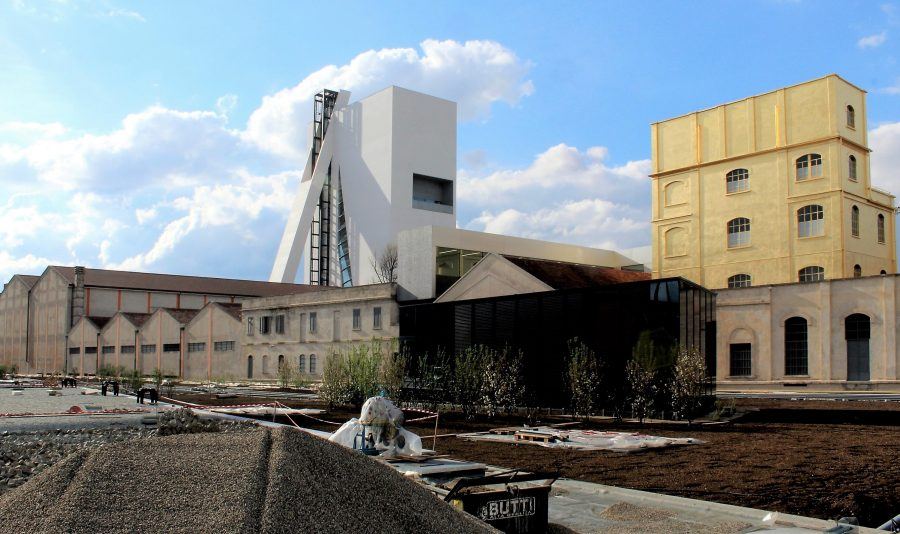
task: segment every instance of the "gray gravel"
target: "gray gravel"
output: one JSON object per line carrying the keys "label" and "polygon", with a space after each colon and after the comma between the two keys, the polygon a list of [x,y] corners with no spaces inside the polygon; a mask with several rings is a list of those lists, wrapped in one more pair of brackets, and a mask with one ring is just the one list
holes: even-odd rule
{"label": "gray gravel", "polygon": [[93,449],[107,444],[146,438],[155,435],[207,432],[233,432],[256,427],[251,423],[220,422],[216,420],[203,420],[186,408],[160,413],[157,426],[147,427],[142,426],[109,428],[58,428],[16,432],[0,431],[0,495],[22,485],[31,478],[74,452]]}
{"label": "gray gravel", "polygon": [[360,454],[289,428],[238,432],[185,434],[122,442],[71,455],[21,487],[0,497],[0,532],[47,531],[76,532],[393,532],[491,532],[487,526],[446,504],[419,485],[402,477],[395,471]]}

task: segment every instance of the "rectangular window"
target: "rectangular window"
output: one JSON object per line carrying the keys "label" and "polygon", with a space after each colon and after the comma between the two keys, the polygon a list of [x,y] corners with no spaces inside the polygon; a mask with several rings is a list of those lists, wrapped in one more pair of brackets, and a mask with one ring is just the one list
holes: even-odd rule
{"label": "rectangular window", "polygon": [[215,341],[214,344],[214,349],[216,352],[233,351],[235,347],[235,341]]}
{"label": "rectangular window", "polygon": [[69,350],[69,354],[72,355],[79,355],[80,353],[80,347],[70,347]]}
{"label": "rectangular window", "polygon": [[97,347],[95,346],[91,347],[85,347],[84,352],[85,350],[85,354],[97,354]]}
{"label": "rectangular window", "polygon": [[156,351],[156,344],[142,344],[141,347],[141,353],[144,354],[151,353],[155,353]]}
{"label": "rectangular window", "polygon": [[120,348],[120,353],[123,354],[133,354],[135,351],[135,346],[133,345],[122,345]]}
{"label": "rectangular window", "polygon": [[373,328],[377,330],[382,328],[382,313],[381,307],[375,307],[373,310]]}
{"label": "rectangular window", "polygon": [[102,354],[114,354],[115,352],[115,346],[103,346],[102,349]]}
{"label": "rectangular window", "polygon": [[247,334],[249,335],[253,335],[254,333],[254,318],[252,317],[248,317],[247,322]]}
{"label": "rectangular window", "polygon": [[309,333],[314,334],[317,332],[317,316],[316,312],[309,312]]}
{"label": "rectangular window", "polygon": [[271,322],[272,316],[264,316],[259,318],[259,332],[262,334],[266,334],[270,333],[271,329]]}
{"label": "rectangular window", "polygon": [[747,343],[740,343],[738,344],[730,344],[730,376],[751,376],[751,344]]}
{"label": "rectangular window", "polygon": [[355,309],[353,309],[352,322],[352,330],[361,330],[361,310],[358,308]]}
{"label": "rectangular window", "polygon": [[167,344],[163,344],[163,352],[179,352],[180,350],[180,344],[178,343],[171,343]]}
{"label": "rectangular window", "polygon": [[283,334],[285,330],[285,316],[283,314],[275,316],[275,330],[276,334]]}
{"label": "rectangular window", "polygon": [[310,355],[309,360],[309,372],[310,374],[314,374],[316,373],[317,365],[317,356],[313,354],[314,355]]}
{"label": "rectangular window", "polygon": [[188,343],[188,352],[202,352],[206,350],[206,346],[205,342],[198,342],[196,343]]}

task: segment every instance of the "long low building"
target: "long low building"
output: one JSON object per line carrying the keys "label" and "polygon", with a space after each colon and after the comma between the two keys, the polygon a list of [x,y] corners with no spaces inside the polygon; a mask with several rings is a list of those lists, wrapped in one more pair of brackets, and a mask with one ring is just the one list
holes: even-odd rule
{"label": "long low building", "polygon": [[769,390],[900,390],[900,352],[897,341],[898,323],[897,311],[900,306],[900,278],[896,275],[877,276],[721,290],[717,293],[718,366],[717,390],[724,391]]}
{"label": "long low building", "polygon": [[161,308],[176,310],[199,310],[211,302],[238,303],[247,298],[282,295],[322,290],[324,288],[306,285],[149,273],[144,273],[75,267],[50,266],[38,277],[16,275],[5,285],[0,297],[0,364],[17,368],[19,372],[33,374],[63,372],[67,364],[69,345],[67,337],[71,329],[81,317],[91,317],[98,323],[119,313],[150,314]]}

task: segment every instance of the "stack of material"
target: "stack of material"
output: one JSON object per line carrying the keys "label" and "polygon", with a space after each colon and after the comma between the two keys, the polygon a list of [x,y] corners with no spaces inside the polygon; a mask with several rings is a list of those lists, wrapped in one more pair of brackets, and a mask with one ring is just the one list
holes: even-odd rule
{"label": "stack of material", "polygon": [[75,453],[21,487],[0,497],[0,532],[119,532],[123,531],[198,532],[490,532],[488,526],[438,500],[434,495],[390,469],[355,452],[288,428],[232,434],[213,433],[178,435],[105,446],[94,451]]}

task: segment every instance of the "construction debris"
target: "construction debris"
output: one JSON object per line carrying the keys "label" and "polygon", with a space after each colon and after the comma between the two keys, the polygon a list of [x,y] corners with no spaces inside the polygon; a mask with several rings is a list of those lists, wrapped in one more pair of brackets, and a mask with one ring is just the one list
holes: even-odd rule
{"label": "construction debris", "polygon": [[108,445],[93,451],[75,453],[20,488],[0,497],[0,532],[108,532],[127,531],[213,533],[230,532],[490,532],[484,524],[442,502],[426,490],[387,467],[360,454],[286,427],[229,434],[217,433],[186,434]]}
{"label": "construction debris", "polygon": [[548,427],[526,427],[524,428],[501,428],[492,430],[488,433],[470,433],[457,435],[461,439],[476,441],[486,441],[506,443],[527,443],[546,447],[579,450],[604,450],[622,452],[630,452],[642,450],[703,443],[702,441],[692,438],[678,438],[648,435],[640,433],[569,429],[564,430]]}

